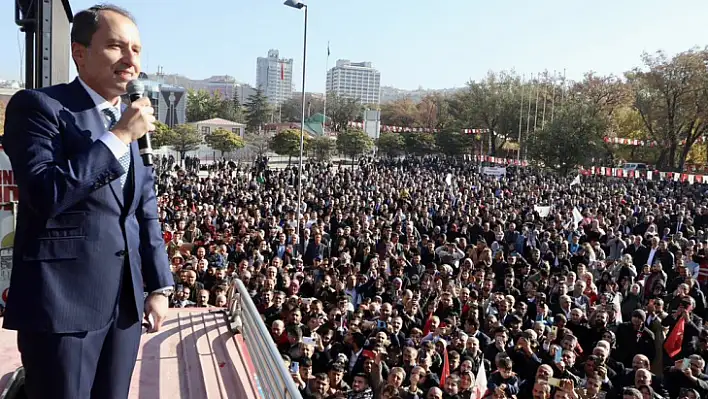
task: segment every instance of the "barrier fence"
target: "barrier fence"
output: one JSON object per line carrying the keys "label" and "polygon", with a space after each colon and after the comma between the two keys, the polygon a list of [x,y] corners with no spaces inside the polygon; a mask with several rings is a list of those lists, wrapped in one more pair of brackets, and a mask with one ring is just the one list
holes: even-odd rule
{"label": "barrier fence", "polygon": [[229,300],[229,311],[233,329],[240,332],[250,355],[250,359],[246,359],[246,363],[250,364],[254,383],[261,398],[266,399],[303,399],[284,363],[275,343],[272,339],[270,333],[254,303],[246,287],[240,279],[236,279],[232,285]]}

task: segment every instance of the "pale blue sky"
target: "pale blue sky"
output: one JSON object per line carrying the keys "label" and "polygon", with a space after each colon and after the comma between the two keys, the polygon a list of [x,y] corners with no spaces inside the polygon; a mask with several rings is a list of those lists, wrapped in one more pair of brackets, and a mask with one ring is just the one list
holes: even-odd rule
{"label": "pale blue sky", "polygon": [[[672,54],[689,48],[708,44],[708,0],[500,0],[494,1],[466,0],[356,0],[309,0],[307,91],[322,91],[324,86],[327,41],[331,41],[330,67],[338,58],[372,62],[381,72],[382,84],[402,88],[443,88],[460,86],[470,79],[480,79],[489,70],[514,69],[523,74],[567,69],[568,78],[577,79],[588,69],[603,73],[619,73],[639,65],[641,52],[662,49]],[[113,0],[134,14],[141,30],[144,49],[143,67],[151,73],[161,64],[167,73],[179,73],[194,79],[227,74],[252,85],[255,81],[256,57],[265,55],[269,48],[278,48],[282,56],[295,59],[296,90],[300,88],[303,13],[284,6],[280,0]],[[13,0],[3,0],[0,7],[0,78],[18,79],[20,72],[18,30],[13,21]],[[92,5],[94,0],[70,0],[74,12]]]}

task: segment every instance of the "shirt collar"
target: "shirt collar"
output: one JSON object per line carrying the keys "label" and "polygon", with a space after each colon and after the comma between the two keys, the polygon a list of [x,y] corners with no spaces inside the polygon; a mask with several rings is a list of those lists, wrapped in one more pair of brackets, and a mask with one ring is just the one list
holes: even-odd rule
{"label": "shirt collar", "polygon": [[85,83],[81,78],[77,78],[79,82],[80,82],[82,86],[87,92],[91,98],[95,105],[98,110],[101,111],[108,108],[118,108],[119,111],[121,111],[120,107],[117,107],[113,104],[104,98],[94,90]]}

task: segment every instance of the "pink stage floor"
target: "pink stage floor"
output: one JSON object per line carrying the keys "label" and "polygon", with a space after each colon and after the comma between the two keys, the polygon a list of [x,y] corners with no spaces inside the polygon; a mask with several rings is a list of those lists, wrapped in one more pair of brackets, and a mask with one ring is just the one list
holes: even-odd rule
{"label": "pink stage floor", "polygon": [[[172,309],[168,318],[161,332],[154,334],[144,334],[133,377],[129,399],[181,398],[186,399],[228,399],[232,398],[245,399],[254,399],[259,397],[252,377],[250,357],[240,336],[234,336],[229,330],[223,313],[207,309]],[[16,347],[16,336],[14,332],[0,329],[0,392],[2,392],[12,374],[21,364]]]}

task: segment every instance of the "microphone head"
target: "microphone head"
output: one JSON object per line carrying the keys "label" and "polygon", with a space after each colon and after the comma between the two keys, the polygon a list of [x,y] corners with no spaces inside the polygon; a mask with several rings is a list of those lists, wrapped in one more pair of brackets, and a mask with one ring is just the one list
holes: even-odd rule
{"label": "microphone head", "polygon": [[139,80],[136,80],[138,79],[130,81],[127,85],[126,89],[128,97],[129,96],[138,95],[142,96],[145,91],[145,87],[143,83]]}

